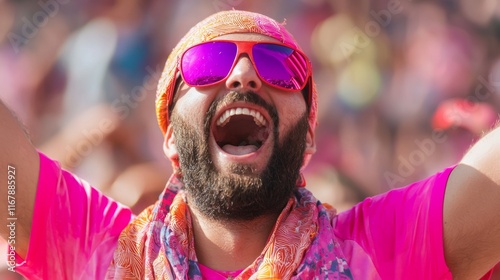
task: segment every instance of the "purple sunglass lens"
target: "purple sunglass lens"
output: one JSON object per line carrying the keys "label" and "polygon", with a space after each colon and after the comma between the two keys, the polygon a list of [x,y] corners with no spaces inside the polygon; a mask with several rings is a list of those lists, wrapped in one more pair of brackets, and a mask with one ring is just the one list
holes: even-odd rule
{"label": "purple sunglass lens", "polygon": [[181,64],[181,70],[186,83],[193,86],[200,86],[212,84],[223,80],[228,74],[231,68],[235,58],[237,50],[237,46],[233,43],[229,42],[209,42],[195,46],[187,50],[182,57]]}
{"label": "purple sunglass lens", "polygon": [[305,58],[298,52],[288,47],[274,44],[261,43],[253,46],[253,56],[254,62],[262,79],[266,80],[269,83],[278,87],[295,90],[299,90],[305,85],[307,76],[307,63]]}

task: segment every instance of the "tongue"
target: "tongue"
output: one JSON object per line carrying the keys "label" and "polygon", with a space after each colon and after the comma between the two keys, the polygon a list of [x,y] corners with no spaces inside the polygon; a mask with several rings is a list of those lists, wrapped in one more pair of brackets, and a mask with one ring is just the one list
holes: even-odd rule
{"label": "tongue", "polygon": [[257,146],[253,145],[237,146],[227,144],[222,147],[222,148],[226,153],[234,155],[245,155],[256,151],[257,150],[258,150]]}

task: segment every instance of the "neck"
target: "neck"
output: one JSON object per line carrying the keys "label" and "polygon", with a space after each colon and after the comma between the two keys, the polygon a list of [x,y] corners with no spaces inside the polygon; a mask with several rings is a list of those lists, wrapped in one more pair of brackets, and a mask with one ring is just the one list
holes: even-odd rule
{"label": "neck", "polygon": [[215,270],[228,271],[233,271],[245,268],[252,264],[255,260],[262,252],[273,229],[279,214],[268,215],[259,217],[249,221],[221,221],[212,219],[205,216],[194,207],[190,207],[192,218],[195,244],[195,248],[198,260],[202,264]]}

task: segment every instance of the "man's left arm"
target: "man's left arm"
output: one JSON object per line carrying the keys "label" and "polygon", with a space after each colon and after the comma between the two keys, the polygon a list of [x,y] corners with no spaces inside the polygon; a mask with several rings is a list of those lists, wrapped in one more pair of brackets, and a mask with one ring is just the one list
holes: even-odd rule
{"label": "man's left arm", "polygon": [[459,165],[454,169],[449,178],[445,194],[443,215],[444,231],[444,246],[446,262],[455,279],[478,279],[491,269],[494,265],[500,261],[500,127],[497,127],[474,145],[467,153]]}

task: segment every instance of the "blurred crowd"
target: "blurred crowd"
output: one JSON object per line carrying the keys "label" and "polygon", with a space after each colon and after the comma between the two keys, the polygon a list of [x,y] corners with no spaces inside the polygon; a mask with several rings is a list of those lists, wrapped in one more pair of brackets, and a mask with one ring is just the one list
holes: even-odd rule
{"label": "blurred crowd", "polygon": [[162,151],[163,138],[156,124],[154,104],[156,84],[168,54],[190,27],[212,13],[232,8],[260,12],[284,23],[310,57],[319,94],[319,126],[316,133],[317,153],[305,171],[309,187],[318,198],[342,211],[366,197],[409,184],[457,163],[468,148],[497,122],[500,105],[500,0],[453,0],[430,1],[408,0],[214,0],[200,1],[120,0],[82,1],[60,0],[0,0],[0,98],[14,111],[29,133],[34,144],[43,152],[56,159],[65,167],[138,213],[157,198],[172,170]]}

